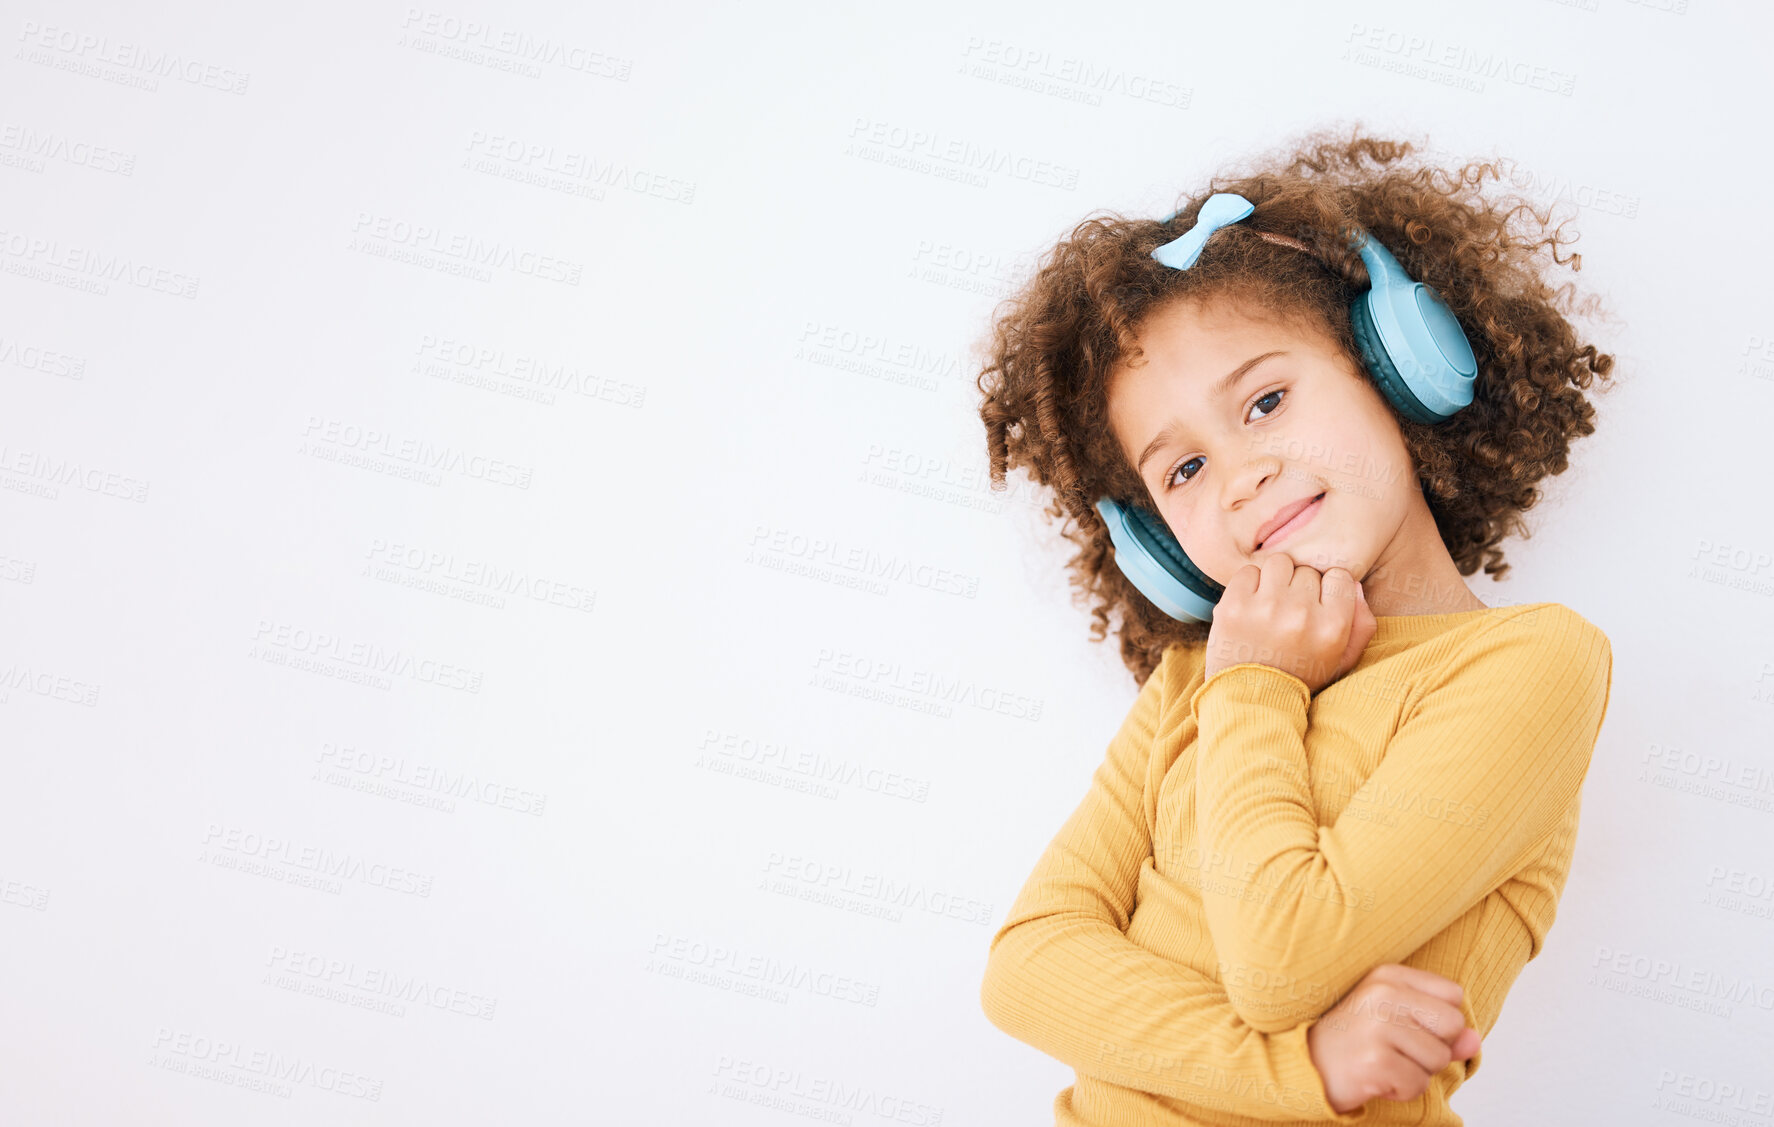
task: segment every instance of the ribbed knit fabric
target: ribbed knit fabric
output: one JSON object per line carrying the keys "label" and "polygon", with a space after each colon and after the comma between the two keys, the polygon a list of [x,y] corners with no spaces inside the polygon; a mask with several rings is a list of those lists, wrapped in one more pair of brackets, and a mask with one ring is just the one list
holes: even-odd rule
{"label": "ribbed knit fabric", "polygon": [[1048,846],[991,942],[980,1002],[995,1026],[1075,1069],[1076,1079],[1052,1104],[1058,1127],[1243,1127],[1324,1122],[1459,1127],[1448,1098],[1479,1067],[1483,1051],[1440,1070],[1417,1100],[1374,1099],[1352,1112],[1334,1113],[1307,1048],[1309,1027],[1378,964],[1398,961],[1460,982],[1466,1024],[1488,1035],[1521,968],[1541,951],[1569,871],[1578,825],[1580,792],[1611,694],[1611,648],[1604,632],[1564,605],[1542,603],[1444,614],[1382,617],[1357,667],[1312,697],[1304,681],[1263,663],[1233,665],[1204,680],[1201,647],[1172,647],[1140,691],[1081,802]]}

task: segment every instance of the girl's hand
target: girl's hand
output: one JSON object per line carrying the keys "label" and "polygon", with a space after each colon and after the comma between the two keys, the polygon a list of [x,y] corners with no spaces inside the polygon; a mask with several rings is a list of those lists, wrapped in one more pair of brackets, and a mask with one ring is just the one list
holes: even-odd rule
{"label": "girl's hand", "polygon": [[1269,665],[1305,680],[1313,695],[1354,667],[1378,626],[1359,584],[1349,570],[1335,566],[1322,574],[1308,565],[1296,565],[1286,553],[1275,552],[1258,565],[1248,564],[1232,576],[1215,607],[1205,652],[1205,675],[1210,677],[1219,669],[1250,661]]}
{"label": "girl's hand", "polygon": [[1408,1101],[1424,1093],[1433,1075],[1455,1060],[1467,1060],[1483,1045],[1479,1032],[1466,1026],[1458,1005],[1464,989],[1449,978],[1424,970],[1390,962],[1376,967],[1307,1031],[1310,1056],[1321,1077],[1329,1104],[1339,1113],[1354,1111],[1371,1098]]}

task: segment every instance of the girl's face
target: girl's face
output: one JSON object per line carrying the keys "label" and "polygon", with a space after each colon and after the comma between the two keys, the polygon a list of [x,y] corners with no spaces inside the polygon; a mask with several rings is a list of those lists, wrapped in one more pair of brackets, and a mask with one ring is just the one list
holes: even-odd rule
{"label": "girl's face", "polygon": [[[1109,376],[1108,405],[1111,428],[1189,559],[1209,577],[1225,586],[1240,569],[1279,551],[1320,571],[1342,566],[1361,581],[1375,615],[1469,609],[1484,605],[1467,590],[1433,522],[1401,430],[1377,388],[1326,335],[1305,332],[1268,316],[1254,317],[1223,301],[1209,306],[1183,299],[1152,312],[1138,330],[1144,357],[1139,367],[1118,366]],[[1297,520],[1271,532],[1268,526],[1298,502],[1310,502]]]}

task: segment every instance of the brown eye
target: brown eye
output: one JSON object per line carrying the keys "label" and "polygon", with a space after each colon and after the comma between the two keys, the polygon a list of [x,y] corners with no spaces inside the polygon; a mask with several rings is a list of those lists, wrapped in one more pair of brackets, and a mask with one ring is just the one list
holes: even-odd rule
{"label": "brown eye", "polygon": [[[1253,407],[1266,401],[1285,394],[1286,389],[1277,389],[1268,393],[1261,397],[1253,403]],[[1278,408],[1279,404],[1274,407],[1268,408],[1262,417],[1266,418]]]}
{"label": "brown eye", "polygon": [[[1167,475],[1164,483],[1167,491],[1186,483],[1194,477],[1200,470],[1187,474],[1179,480],[1177,475],[1185,470],[1189,464],[1200,460],[1198,456],[1189,458],[1173,467]],[[1279,409],[1281,399],[1287,395],[1287,388],[1278,388],[1265,394],[1252,402],[1252,410],[1256,409],[1261,405],[1272,400],[1276,400],[1275,404],[1264,409],[1259,419],[1267,418]]]}
{"label": "brown eye", "polygon": [[1176,474],[1190,463],[1201,460],[1197,457],[1188,459],[1173,469],[1167,479],[1166,483],[1168,488],[1173,488],[1191,479],[1193,475],[1186,476],[1180,481],[1176,480]]}

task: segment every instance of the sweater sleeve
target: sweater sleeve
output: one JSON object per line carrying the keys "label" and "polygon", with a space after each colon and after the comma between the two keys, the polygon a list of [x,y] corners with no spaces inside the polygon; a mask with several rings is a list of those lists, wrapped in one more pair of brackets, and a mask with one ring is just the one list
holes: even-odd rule
{"label": "sweater sleeve", "polygon": [[1088,1076],[1133,1089],[1269,1121],[1359,1124],[1367,1118],[1367,1107],[1339,1114],[1330,1106],[1307,1044],[1309,1021],[1275,1033],[1258,1032],[1240,1019],[1218,980],[1140,947],[1125,936],[1136,901],[1138,875],[1153,847],[1144,815],[1142,779],[1162,709],[1163,665],[1147,681],[1093,777],[1088,792],[1047,848],[990,944],[980,998],[985,1013],[996,1027]]}
{"label": "sweater sleeve", "polygon": [[1507,880],[1560,823],[1580,793],[1611,692],[1611,651],[1606,635],[1572,611],[1542,622],[1511,617],[1484,630],[1449,661],[1388,741],[1380,766],[1363,782],[1333,826],[1318,825],[1304,750],[1310,692],[1303,680],[1266,664],[1244,663],[1216,671],[1190,697],[1200,737],[1196,781],[1200,848],[1226,879],[1203,883],[1203,905],[1233,1003],[1251,1027],[1274,1032],[1323,1012],[1377,964],[1402,961]]}

